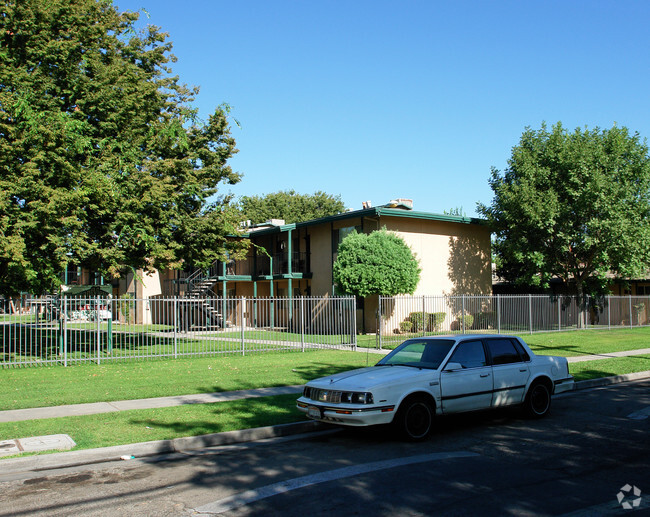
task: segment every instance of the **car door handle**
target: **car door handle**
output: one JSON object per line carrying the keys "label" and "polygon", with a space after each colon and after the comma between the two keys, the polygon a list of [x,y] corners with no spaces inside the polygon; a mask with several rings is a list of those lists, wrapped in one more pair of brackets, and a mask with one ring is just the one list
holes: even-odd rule
{"label": "car door handle", "polygon": [[484,374],[481,374],[480,377],[483,378],[489,377],[490,374],[486,374],[488,373]]}
{"label": "car door handle", "polygon": [[527,372],[528,370],[524,368],[525,369],[521,369],[518,371],[523,372]]}

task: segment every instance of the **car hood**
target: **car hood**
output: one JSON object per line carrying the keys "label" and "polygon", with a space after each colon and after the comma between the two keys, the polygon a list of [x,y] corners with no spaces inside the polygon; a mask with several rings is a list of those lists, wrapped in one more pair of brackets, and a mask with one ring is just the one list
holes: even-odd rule
{"label": "car hood", "polygon": [[430,369],[421,369],[413,367],[403,366],[375,366],[348,371],[317,379],[306,383],[310,386],[325,389],[331,389],[351,391],[365,391],[386,384],[394,384],[406,379],[410,380],[419,376],[427,376],[431,377],[435,371]]}

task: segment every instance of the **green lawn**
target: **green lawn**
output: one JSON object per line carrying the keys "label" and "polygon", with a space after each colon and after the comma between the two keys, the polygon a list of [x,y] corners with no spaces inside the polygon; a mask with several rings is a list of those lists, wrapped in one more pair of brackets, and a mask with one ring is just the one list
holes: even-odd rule
{"label": "green lawn", "polygon": [[[522,337],[535,353],[542,355],[555,355],[567,357],[637,349],[650,348],[650,327],[637,327],[632,329],[626,328],[608,330],[602,329],[592,330],[534,333],[523,333],[513,334]],[[382,337],[382,348],[390,349],[395,347],[410,337],[417,337],[421,335],[408,335]]]}
{"label": "green lawn", "polygon": [[641,355],[639,356],[633,356],[609,359],[571,363],[569,367],[570,372],[577,381],[611,376],[644,371],[650,371],[650,355]]}
{"label": "green lawn", "polygon": [[[216,332],[194,331],[189,333],[175,332],[172,327],[160,325],[112,325],[111,341],[107,338],[107,322],[69,323],[64,336],[56,324],[26,327],[17,324],[0,327],[0,358],[6,363],[24,363],[51,364],[90,361],[116,361],[133,358],[152,357],[171,357],[187,355],[206,355],[237,352],[242,349],[242,331],[230,329]],[[306,334],[261,329],[252,331],[248,330],[243,333],[245,351],[258,351],[279,350],[299,347],[303,341],[307,347],[311,345],[349,346],[354,337],[347,334]]]}
{"label": "green lawn", "polygon": [[[301,384],[313,378],[353,368],[374,364],[381,356],[355,352],[310,350],[289,352],[145,361],[77,365],[66,368],[50,367],[0,370],[0,410],[223,391],[252,388]],[[176,407],[0,424],[0,440],[61,433],[69,434],[78,444],[77,449],[99,447],[204,434],[305,420],[304,416],[295,409],[295,394],[212,404],[196,404]],[[536,334],[523,336],[536,353],[570,356],[585,355],[650,347],[650,328]],[[650,370],[650,354],[569,364],[571,373],[579,380]]]}
{"label": "green lawn", "polygon": [[4,440],[55,434],[68,434],[77,444],[75,450],[192,436],[301,421],[306,419],[295,407],[296,394],[277,396],[209,404],[194,404],[174,407],[143,410],[135,410],[102,414],[6,423],[0,423],[0,440]]}
{"label": "green lawn", "polygon": [[338,371],[374,364],[381,357],[345,351],[328,351],[313,350],[304,352],[267,353],[253,355],[186,358],[164,360],[76,365],[67,368],[51,367],[0,370],[0,410],[155,397],[301,384],[311,379]]}
{"label": "green lawn", "polygon": [[519,334],[535,353],[546,355],[555,355],[568,357],[638,349],[650,348],[650,327],[640,327],[631,329],[597,330],[571,331],[567,332],[555,332],[532,334]]}

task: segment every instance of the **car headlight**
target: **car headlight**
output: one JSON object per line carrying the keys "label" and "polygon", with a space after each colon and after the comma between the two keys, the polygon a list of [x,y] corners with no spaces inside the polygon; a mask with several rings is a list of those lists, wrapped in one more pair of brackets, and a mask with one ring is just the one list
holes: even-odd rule
{"label": "car headlight", "polygon": [[314,388],[307,386],[305,386],[303,390],[303,397],[316,401],[334,403],[361,404],[374,404],[373,394],[369,392],[352,392],[333,390],[329,390]]}
{"label": "car headlight", "polygon": [[351,403],[352,404],[373,404],[374,402],[372,393],[368,392],[342,392],[341,402]]}

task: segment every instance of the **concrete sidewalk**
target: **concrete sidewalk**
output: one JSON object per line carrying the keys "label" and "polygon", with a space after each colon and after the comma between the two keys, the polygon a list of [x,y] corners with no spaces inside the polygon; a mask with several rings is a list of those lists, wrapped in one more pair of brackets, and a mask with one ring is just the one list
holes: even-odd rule
{"label": "concrete sidewalk", "polygon": [[588,361],[597,360],[601,360],[613,358],[625,357],[639,355],[645,355],[650,354],[650,348],[643,349],[634,350],[626,351],[614,352],[603,354],[597,354],[580,356],[572,357],[567,357],[568,362],[571,363]]}
{"label": "concrete sidewalk", "polygon": [[241,399],[262,397],[287,394],[298,394],[302,389],[302,385],[289,386],[211,393],[130,400],[91,403],[46,407],[0,411],[0,422],[11,422],[60,417],[87,415],[139,409],[151,409],[192,404],[200,404],[221,402]]}

